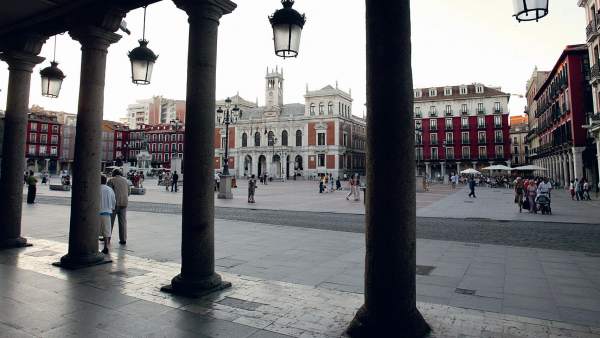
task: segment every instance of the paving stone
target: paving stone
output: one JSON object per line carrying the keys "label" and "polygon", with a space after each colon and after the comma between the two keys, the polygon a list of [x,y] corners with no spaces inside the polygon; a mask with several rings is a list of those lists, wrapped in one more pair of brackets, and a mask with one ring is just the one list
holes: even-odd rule
{"label": "paving stone", "polygon": [[502,308],[502,300],[500,299],[475,296],[467,295],[455,294],[450,297],[449,305],[471,309],[483,310],[485,311],[500,312]]}

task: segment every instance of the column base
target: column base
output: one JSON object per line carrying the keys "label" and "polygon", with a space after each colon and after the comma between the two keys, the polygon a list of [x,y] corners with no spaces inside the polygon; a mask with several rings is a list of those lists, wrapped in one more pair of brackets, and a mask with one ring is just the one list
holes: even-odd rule
{"label": "column base", "polygon": [[231,189],[232,180],[232,176],[221,176],[220,183],[220,188],[218,194],[218,199],[233,199],[233,195]]}
{"label": "column base", "polygon": [[431,331],[430,327],[417,309],[415,308],[411,315],[396,319],[386,323],[382,323],[376,319],[372,317],[366,309],[365,305],[362,305],[349,325],[346,331],[347,336],[354,338],[384,337],[413,338],[420,338],[428,336]]}
{"label": "column base", "polygon": [[187,281],[179,274],[173,278],[170,285],[161,287],[161,291],[170,294],[192,298],[199,298],[208,294],[228,288],[232,286],[231,282],[222,281],[221,276],[215,273],[208,278],[202,280],[192,281]]}
{"label": "column base", "polygon": [[27,239],[22,237],[17,237],[19,238],[14,238],[10,239],[0,240],[0,250],[18,248],[28,247],[32,246],[32,244],[27,242]]}
{"label": "column base", "polygon": [[99,265],[112,263],[112,258],[99,252],[95,254],[90,254],[82,256],[72,256],[68,254],[62,257],[60,261],[52,264],[54,266],[70,270],[75,270],[89,267]]}

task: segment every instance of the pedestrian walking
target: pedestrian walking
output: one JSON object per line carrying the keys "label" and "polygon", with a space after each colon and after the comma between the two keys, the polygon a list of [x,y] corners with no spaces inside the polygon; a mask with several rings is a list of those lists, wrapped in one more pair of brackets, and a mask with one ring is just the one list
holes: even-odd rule
{"label": "pedestrian walking", "polygon": [[455,189],[457,185],[458,181],[458,176],[455,174],[453,172],[450,178],[452,187],[452,189]]}
{"label": "pedestrian walking", "polygon": [[322,177],[320,177],[319,182],[319,193],[323,193],[325,188],[324,182],[324,178]]}
{"label": "pedestrian walking", "polygon": [[576,177],[575,182],[575,190],[576,200],[578,201],[583,200],[583,195],[582,191],[583,187],[582,180],[578,180]]}
{"label": "pedestrian walking", "polygon": [[346,197],[347,200],[349,200],[349,197],[354,195],[355,185],[355,181],[354,177],[350,177],[348,181],[348,183],[350,190]]}
{"label": "pedestrian walking", "polygon": [[360,177],[358,173],[356,173],[355,176],[355,182],[354,197],[354,201],[360,201]]}
{"label": "pedestrian walking", "polygon": [[119,230],[119,242],[121,245],[125,245],[127,241],[127,218],[126,214],[128,203],[128,198],[130,194],[130,191],[128,183],[126,179],[122,177],[122,173],[119,169],[115,169],[112,173],[113,177],[109,180],[107,185],[113,190],[116,198],[116,203],[113,211],[111,215],[111,234],[116,219],[118,218]]}
{"label": "pedestrian walking", "polygon": [[27,199],[27,204],[31,204],[35,203],[36,193],[37,188],[36,186],[37,184],[37,180],[34,175],[33,171],[30,170],[29,173],[26,178],[27,188],[28,186]]}
{"label": "pedestrian walking", "polygon": [[573,179],[569,184],[569,192],[572,199],[573,200],[575,200],[575,194],[576,196],[575,187],[575,182]]}
{"label": "pedestrian walking", "polygon": [[537,194],[537,186],[534,180],[529,180],[527,184],[526,192],[529,206],[529,213],[537,213],[537,210],[535,201]]}
{"label": "pedestrian walking", "polygon": [[524,193],[524,184],[521,178],[522,177],[518,177],[515,184],[514,188],[515,194],[515,203],[518,204],[519,212],[520,213],[522,212]]}
{"label": "pedestrian walking", "polygon": [[339,176],[336,179],[336,190],[341,190],[341,184]]}
{"label": "pedestrian walking", "polygon": [[476,182],[472,175],[469,179],[468,184],[470,191],[469,195],[467,196],[471,197],[476,198],[475,191]]}
{"label": "pedestrian walking", "polygon": [[266,185],[267,185],[268,174],[265,172],[263,175],[263,184]]}
{"label": "pedestrian walking", "polygon": [[590,185],[588,181],[584,177],[583,181],[582,194],[583,200],[591,200],[590,191]]}
{"label": "pedestrian walking", "polygon": [[257,187],[257,183],[255,177],[255,175],[252,175],[248,182],[248,203],[255,203],[254,194],[255,196],[255,191]]}
{"label": "pedestrian walking", "polygon": [[214,176],[215,186],[215,191],[220,191],[220,177],[219,173],[215,172]]}
{"label": "pedestrian walking", "polygon": [[329,181],[330,187],[330,191],[333,192],[335,191],[334,186],[334,182],[335,184],[333,177],[333,175],[331,174],[329,174]]}
{"label": "pedestrian walking", "polygon": [[171,192],[175,191],[176,193],[178,190],[178,184],[179,174],[178,176],[177,171],[174,171],[173,176],[172,174],[172,179]]}
{"label": "pedestrian walking", "polygon": [[100,232],[103,237],[104,244],[104,248],[101,253],[107,254],[109,253],[109,249],[111,238],[112,231],[111,224],[111,219],[113,211],[116,205],[116,199],[115,194],[112,188],[107,185],[107,178],[105,175],[101,175],[101,185],[100,214]]}

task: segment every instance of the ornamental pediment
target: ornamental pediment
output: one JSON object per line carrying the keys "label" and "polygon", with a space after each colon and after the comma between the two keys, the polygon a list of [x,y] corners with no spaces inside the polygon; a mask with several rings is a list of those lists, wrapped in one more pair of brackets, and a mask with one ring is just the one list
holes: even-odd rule
{"label": "ornamental pediment", "polygon": [[316,123],[314,128],[316,129],[314,130],[326,130],[327,128],[327,124],[322,122],[318,122],[319,123]]}

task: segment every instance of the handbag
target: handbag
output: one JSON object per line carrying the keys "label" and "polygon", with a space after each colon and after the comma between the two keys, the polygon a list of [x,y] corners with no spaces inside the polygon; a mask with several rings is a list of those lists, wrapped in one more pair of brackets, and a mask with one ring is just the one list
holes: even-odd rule
{"label": "handbag", "polygon": [[528,210],[530,209],[530,206],[529,199],[525,199],[523,203],[522,208]]}

